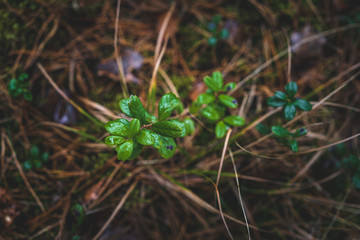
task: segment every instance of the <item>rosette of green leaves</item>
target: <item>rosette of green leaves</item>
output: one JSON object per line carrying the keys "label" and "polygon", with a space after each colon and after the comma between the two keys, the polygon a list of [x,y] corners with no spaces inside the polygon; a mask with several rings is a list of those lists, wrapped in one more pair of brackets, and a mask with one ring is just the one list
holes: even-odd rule
{"label": "rosette of green leaves", "polygon": [[152,146],[158,149],[159,152],[162,157],[167,158],[171,157],[175,152],[176,148],[175,137],[181,137],[193,133],[194,129],[194,123],[189,117],[181,121],[173,119],[169,119],[173,111],[182,112],[183,108],[181,101],[173,93],[168,93],[163,96],[160,101],[158,107],[158,118],[146,111],[142,103],[138,97],[133,95],[120,101],[119,105],[122,112],[132,119],[131,121],[124,119],[117,119],[106,123],[105,128],[111,135],[105,138],[105,143],[108,145],[114,145],[117,152],[118,159],[121,160],[133,159],[141,153],[143,146]]}
{"label": "rosette of green leaves", "polygon": [[23,73],[17,78],[12,78],[10,81],[7,86],[8,90],[9,93],[11,97],[17,97],[21,95],[23,95],[24,99],[28,101],[31,101],[33,98],[32,94],[29,89],[28,90],[30,83],[27,81],[28,75],[29,74]]}
{"label": "rosette of green leaves", "polygon": [[29,154],[26,161],[23,164],[24,169],[27,170],[43,167],[41,166],[47,161],[49,157],[49,153],[47,152],[45,152],[41,153],[39,148],[35,145],[33,145],[30,150]]}
{"label": "rosette of green leaves", "polygon": [[215,130],[215,134],[217,138],[221,138],[225,136],[226,132],[230,127],[234,127],[241,126],[245,124],[244,118],[237,116],[226,116],[227,108],[234,108],[238,107],[238,103],[235,98],[225,93],[235,88],[236,84],[232,82],[224,85],[222,76],[220,72],[217,71],[212,74],[211,78],[210,76],[204,77],[204,83],[207,85],[208,89],[205,93],[200,94],[195,102],[193,102],[190,108],[190,112],[194,113],[198,112],[210,122],[214,123],[216,122]]}
{"label": "rosette of green leaves", "polygon": [[298,152],[298,143],[296,140],[296,138],[306,135],[308,131],[304,128],[300,128],[295,131],[296,132],[291,132],[284,128],[280,126],[272,126],[271,130],[274,135],[275,136],[276,136],[278,141],[284,144],[289,146],[293,152]]}
{"label": "rosette of green leaves", "polygon": [[295,116],[296,112],[296,108],[298,108],[304,111],[308,111],[312,110],[312,105],[307,101],[303,99],[299,98],[295,98],[295,94],[297,93],[298,88],[296,83],[295,82],[291,82],[285,86],[285,93],[281,91],[276,91],[274,95],[274,96],[271,97],[267,99],[267,103],[269,106],[276,107],[282,107],[283,105],[283,110],[284,116],[286,120],[292,120]]}

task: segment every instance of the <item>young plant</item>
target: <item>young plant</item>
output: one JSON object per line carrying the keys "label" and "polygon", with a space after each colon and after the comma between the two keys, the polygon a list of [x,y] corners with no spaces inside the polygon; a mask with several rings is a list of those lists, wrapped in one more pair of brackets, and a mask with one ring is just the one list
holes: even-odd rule
{"label": "young plant", "polygon": [[293,133],[288,131],[288,130],[280,126],[272,126],[271,130],[273,134],[277,137],[279,142],[289,146],[293,152],[298,152],[298,143],[296,140],[296,138],[306,135],[308,131],[304,128],[300,128],[298,129],[294,132]]}
{"label": "young plant", "polygon": [[229,115],[227,109],[228,108],[234,108],[238,107],[238,103],[236,99],[226,94],[226,92],[230,91],[235,87],[235,83],[231,82],[223,86],[223,78],[220,72],[217,71],[212,74],[212,77],[208,76],[204,77],[204,81],[208,88],[206,92],[201,94],[197,97],[196,101],[191,104],[190,111],[192,113],[196,113],[200,111],[200,114],[208,120],[209,122],[214,123],[216,122],[215,130],[215,134],[217,138],[221,138],[225,136],[227,129],[231,127],[235,127],[244,125],[245,121],[243,117],[237,116]]}
{"label": "young plant", "polygon": [[40,153],[40,151],[38,147],[34,145],[35,146],[32,146],[28,157],[26,161],[23,164],[24,169],[27,170],[33,169],[42,167],[43,163],[44,163],[48,160],[49,154],[50,153],[44,152],[45,153]]}
{"label": "young plant", "polygon": [[208,25],[208,29],[211,33],[213,35],[209,38],[208,39],[208,44],[212,46],[215,46],[219,38],[223,39],[227,39],[229,36],[229,30],[224,28],[219,31],[218,30],[218,24],[220,23],[221,19],[221,15],[215,15],[212,19],[212,20]]}
{"label": "young plant", "polygon": [[305,111],[309,111],[312,110],[312,105],[307,101],[299,98],[295,98],[295,94],[297,93],[298,88],[296,83],[295,82],[291,82],[285,86],[285,93],[281,91],[276,91],[274,95],[274,96],[271,97],[267,99],[267,104],[270,106],[275,107],[279,107],[283,106],[283,110],[284,116],[286,120],[292,120],[295,116],[296,112],[296,108],[298,108]]}
{"label": "young plant", "polygon": [[173,111],[177,111],[179,113],[183,111],[183,106],[179,98],[177,98],[173,93],[168,93],[163,96],[160,101],[158,107],[158,118],[146,111],[142,103],[138,97],[133,95],[120,101],[119,105],[122,112],[132,119],[130,121],[126,119],[117,119],[106,123],[105,128],[111,135],[105,138],[105,143],[108,145],[115,145],[117,153],[118,159],[124,161],[128,159],[133,159],[141,153],[143,146],[152,146],[157,149],[162,157],[169,158],[175,153],[176,145],[174,138],[179,137],[183,137],[194,132],[194,123],[190,118],[186,118],[182,121],[175,119],[169,119]]}
{"label": "young plant", "polygon": [[30,83],[27,81],[28,75],[29,74],[23,73],[17,78],[12,78],[8,84],[8,90],[11,97],[17,97],[21,95],[23,95],[24,99],[28,101],[31,101],[33,98],[32,94],[28,88]]}

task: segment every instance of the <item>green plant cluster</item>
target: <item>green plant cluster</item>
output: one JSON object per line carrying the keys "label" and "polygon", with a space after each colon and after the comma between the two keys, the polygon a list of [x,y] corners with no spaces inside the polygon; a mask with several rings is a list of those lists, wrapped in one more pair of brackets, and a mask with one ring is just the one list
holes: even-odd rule
{"label": "green plant cluster", "polygon": [[8,84],[8,91],[11,97],[17,97],[21,95],[23,95],[24,99],[28,101],[31,101],[33,98],[32,94],[29,89],[29,85],[30,85],[29,81],[27,81],[28,77],[28,74],[24,73],[22,73],[16,78],[12,78]]}
{"label": "green plant cluster", "polygon": [[179,113],[183,112],[183,106],[179,98],[172,93],[168,93],[161,98],[158,107],[158,118],[146,111],[142,103],[138,97],[133,95],[120,101],[119,105],[122,112],[132,119],[130,121],[123,118],[110,121],[104,126],[111,135],[105,138],[105,143],[108,145],[115,145],[117,153],[118,159],[121,160],[133,159],[141,153],[143,146],[152,146],[157,149],[162,157],[169,158],[175,153],[176,148],[175,137],[183,137],[189,134],[192,134],[194,130],[194,121],[188,117],[181,121],[177,119],[170,119],[171,114],[175,111]]}
{"label": "green plant cluster", "polygon": [[282,107],[283,105],[283,110],[284,116],[286,120],[291,120],[295,117],[296,113],[296,108],[298,108],[305,111],[309,111],[312,110],[312,105],[307,101],[303,99],[299,98],[295,98],[295,94],[297,93],[298,89],[297,85],[295,82],[291,82],[285,86],[285,93],[281,91],[276,91],[274,95],[266,100],[269,106],[276,107]]}
{"label": "green plant cluster", "polygon": [[208,44],[212,46],[216,45],[216,44],[218,41],[218,39],[226,39],[229,37],[229,33],[228,29],[224,28],[219,31],[218,28],[218,26],[221,20],[221,15],[216,15],[214,16],[213,16],[212,20],[208,25],[207,27],[210,32],[211,32],[212,36],[208,38]]}
{"label": "green plant cluster", "polygon": [[[294,82],[289,82],[285,87],[285,92],[280,91],[276,91],[275,94],[267,99],[267,105],[274,107],[283,107],[283,115],[286,120],[291,120],[295,117],[297,108],[306,111],[312,111],[312,106],[309,102],[305,100],[295,96],[298,90],[298,85]],[[308,131],[306,128],[298,128],[295,132],[291,132],[284,128],[280,126],[272,126],[271,131],[274,135],[276,141],[290,147],[293,152],[298,152],[298,143],[296,140],[296,138],[306,135]],[[258,124],[257,128],[260,133],[266,132],[266,133],[270,132],[265,125]]]}
{"label": "green plant cluster", "polygon": [[221,138],[225,136],[227,130],[231,127],[236,127],[244,125],[245,121],[243,117],[230,115],[227,108],[234,108],[238,107],[238,103],[236,99],[231,96],[227,95],[226,93],[231,90],[235,87],[235,83],[231,82],[224,85],[222,76],[220,72],[217,71],[212,74],[211,78],[210,76],[204,77],[204,82],[208,88],[205,93],[200,94],[197,98],[192,104],[190,108],[190,113],[196,113],[198,112],[210,122],[213,123],[217,122],[215,128],[215,134],[217,138]]}
{"label": "green plant cluster", "polygon": [[27,159],[23,164],[24,169],[27,170],[33,169],[36,168],[41,168],[43,164],[44,163],[48,160],[49,156],[49,153],[47,152],[40,153],[40,152],[39,148],[35,145],[33,145],[30,150],[29,155]]}

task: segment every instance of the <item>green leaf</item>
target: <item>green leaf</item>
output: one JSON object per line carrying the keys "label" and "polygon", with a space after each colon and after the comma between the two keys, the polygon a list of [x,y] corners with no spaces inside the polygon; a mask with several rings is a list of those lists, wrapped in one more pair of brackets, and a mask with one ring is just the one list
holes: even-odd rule
{"label": "green leaf", "polygon": [[238,103],[235,98],[232,97],[224,94],[220,94],[219,97],[220,102],[226,106],[230,108],[236,108],[238,105]]}
{"label": "green leaf", "polygon": [[186,135],[190,135],[194,132],[195,128],[195,126],[194,122],[191,118],[187,117],[187,119],[186,117],[184,121],[185,127]]}
{"label": "green leaf", "polygon": [[143,145],[153,145],[155,142],[155,140],[151,133],[151,131],[147,129],[142,129],[135,137],[136,141]]}
{"label": "green leaf", "polygon": [[38,156],[40,152],[39,148],[35,145],[31,147],[30,152],[31,157],[35,158],[38,157]]}
{"label": "green leaf", "polygon": [[262,123],[260,123],[256,125],[256,128],[259,133],[263,135],[265,135],[269,133],[270,133],[270,129],[265,125]]}
{"label": "green leaf", "polygon": [[281,91],[276,91],[274,95],[276,98],[283,100],[287,100],[288,98],[288,96],[284,93]]}
{"label": "green leaf", "polygon": [[45,162],[47,161],[49,157],[49,153],[48,152],[44,152],[42,155],[42,161]]}
{"label": "green leaf", "polygon": [[222,72],[217,71],[213,72],[212,77],[212,78],[216,83],[219,88],[220,91],[223,86],[223,77],[221,73]]}
{"label": "green leaf", "polygon": [[17,89],[18,88],[18,84],[17,80],[13,78],[13,80],[12,78],[8,84],[8,87],[9,91],[13,91]]}
{"label": "green leaf", "polygon": [[123,161],[128,160],[131,155],[133,150],[134,144],[133,140],[129,140],[124,143],[116,147],[117,155],[118,159]]}
{"label": "green leaf", "polygon": [[216,92],[220,91],[223,85],[223,78],[220,72],[219,73],[218,71],[213,73],[212,77],[206,76],[205,78],[204,76],[204,81],[207,86],[212,90]]}
{"label": "green leaf", "polygon": [[123,137],[119,136],[116,136],[112,135],[105,138],[105,144],[110,145],[118,145],[123,143],[124,141],[125,143],[125,139]]}
{"label": "green leaf", "polygon": [[143,146],[143,145],[140,144],[135,141],[133,143],[133,149],[131,154],[129,158],[127,159],[133,159],[139,156],[142,150]]}
{"label": "green leaf", "polygon": [[280,126],[272,126],[271,130],[274,135],[278,137],[285,138],[290,136],[290,134],[288,130]]}
{"label": "green leaf", "polygon": [[161,122],[154,123],[152,126],[152,130],[157,133],[161,134],[162,136],[169,137],[178,137],[182,135],[183,131],[183,129],[175,123],[174,123],[170,121],[159,121]]}
{"label": "green leaf", "polygon": [[306,111],[310,111],[312,110],[312,106],[308,101],[301,99],[296,99],[294,105],[295,103],[295,107],[296,106],[302,110]]}
{"label": "green leaf", "polygon": [[292,98],[294,97],[298,89],[297,84],[295,82],[291,82],[285,86],[285,90],[289,97]]}
{"label": "green leaf", "polygon": [[120,136],[127,136],[128,134],[129,128],[122,120],[118,119],[116,120],[110,121],[106,123],[105,128],[110,134]]}
{"label": "green leaf", "polygon": [[201,110],[201,114],[208,119],[212,121],[216,121],[219,120],[220,116],[218,112],[213,106],[210,105]]}
{"label": "green leaf", "polygon": [[32,169],[33,166],[29,160],[27,160],[23,163],[23,167],[27,170]]}
{"label": "green leaf", "polygon": [[146,110],[145,113],[145,118],[147,123],[153,123],[157,122],[157,120],[156,116],[149,114]]}
{"label": "green leaf", "polygon": [[128,104],[128,105],[131,115],[135,118],[139,119],[142,123],[146,122],[145,115],[145,110],[143,105],[138,97],[134,95],[132,95],[130,96],[130,100]]}
{"label": "green leaf", "polygon": [[222,91],[229,91],[235,88],[236,86],[237,85],[233,82],[231,82],[227,83],[223,88]]}
{"label": "green leaf", "polygon": [[160,136],[161,137],[162,145],[160,149],[158,150],[161,156],[167,159],[174,155],[174,154],[176,150],[176,144],[173,138],[168,137]]}
{"label": "green leaf", "polygon": [[221,30],[220,35],[222,39],[227,39],[229,36],[229,30],[225,28]]}
{"label": "green leaf", "polygon": [[224,118],[225,123],[226,123],[232,126],[241,126],[245,124],[245,119],[243,117],[237,116],[229,116]]}
{"label": "green leaf", "polygon": [[217,41],[218,40],[214,37],[210,37],[209,39],[208,37],[208,43],[211,47],[212,46],[216,45]]}
{"label": "green leaf", "polygon": [[172,111],[179,107],[181,104],[180,99],[175,95],[172,93],[167,93],[169,94],[165,94],[161,99],[158,106],[158,112],[159,120],[164,120],[171,116]]}
{"label": "green leaf", "polygon": [[196,102],[192,102],[192,104],[190,106],[189,112],[193,114],[196,113],[197,113],[199,112],[202,106],[203,105],[199,103],[195,101]]}
{"label": "green leaf", "polygon": [[140,123],[139,119],[135,118],[130,122],[130,124],[128,133],[128,137],[130,137],[130,138],[134,136],[139,132],[140,128]]}
{"label": "green leaf", "polygon": [[128,116],[130,117],[134,117],[131,114],[130,110],[128,105],[130,101],[130,98],[125,98],[127,99],[123,99],[119,102],[119,106],[122,112]]}
{"label": "green leaf", "polygon": [[182,132],[180,136],[180,137],[184,137],[186,136],[186,132],[185,123],[175,119],[171,120],[168,120],[173,123],[174,123],[179,126],[182,130]]}
{"label": "green leaf", "polygon": [[155,133],[151,131],[151,133],[154,138],[154,142],[153,147],[158,148],[156,149],[160,149],[161,148],[163,144],[162,142],[162,138],[161,138],[162,136],[157,133]]}
{"label": "green leaf", "polygon": [[279,99],[275,96],[271,96],[273,97],[269,97],[267,100],[267,104],[270,106],[275,107],[280,107],[286,104],[286,101]]}
{"label": "green leaf", "polygon": [[293,137],[298,137],[306,135],[308,132],[306,128],[301,128],[297,129],[293,135]]}
{"label": "green leaf", "polygon": [[28,101],[32,101],[33,97],[32,93],[26,89],[28,91],[25,91],[23,95],[24,99]]}
{"label": "green leaf", "polygon": [[294,139],[289,139],[290,146],[292,151],[294,152],[298,152],[298,144],[296,140]]}
{"label": "green leaf", "polygon": [[216,126],[215,129],[215,133],[217,138],[221,138],[225,136],[226,132],[226,126],[224,122],[223,121],[219,121]]}
{"label": "green leaf", "polygon": [[292,120],[295,116],[296,112],[296,108],[294,104],[295,103],[289,103],[285,106],[284,111],[284,115],[286,120]]}
{"label": "green leaf", "polygon": [[214,94],[210,93],[202,93],[204,94],[200,94],[197,99],[197,103],[202,104],[208,104],[215,101],[215,97]]}

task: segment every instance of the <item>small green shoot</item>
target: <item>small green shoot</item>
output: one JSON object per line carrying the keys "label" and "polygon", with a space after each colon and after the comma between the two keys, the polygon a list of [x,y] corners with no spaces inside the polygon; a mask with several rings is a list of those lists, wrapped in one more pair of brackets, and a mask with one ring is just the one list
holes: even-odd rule
{"label": "small green shoot", "polygon": [[131,121],[124,119],[118,119],[108,122],[105,126],[106,129],[111,135],[105,138],[105,143],[108,145],[114,145],[117,152],[118,159],[123,161],[136,158],[140,154],[143,147],[146,146],[152,146],[157,149],[162,157],[169,158],[175,153],[176,145],[174,138],[181,137],[194,133],[194,123],[192,119],[186,118],[182,121],[175,119],[169,119],[171,115],[174,111],[181,113],[183,110],[183,106],[179,98],[177,98],[173,93],[168,93],[161,98],[158,107],[158,118],[146,111],[142,103],[138,97],[133,95],[120,101],[119,105],[122,112],[132,119]]}
{"label": "small green shoot", "polygon": [[222,16],[220,15],[215,15],[210,22],[207,27],[211,34],[211,37],[208,38],[208,44],[211,46],[215,46],[217,43],[219,38],[220,39],[226,39],[229,37],[229,33],[228,29],[224,28],[223,27],[220,31],[218,28],[219,25],[221,21]]}
{"label": "small green shoot", "polygon": [[47,152],[40,153],[40,152],[39,148],[35,145],[31,147],[28,158],[27,159],[23,164],[24,169],[26,170],[30,170],[36,168],[41,168],[43,164],[44,163],[48,160],[49,156],[49,153]]}
{"label": "small green shoot", "polygon": [[223,138],[230,127],[236,127],[244,125],[245,121],[243,117],[237,116],[233,116],[228,114],[228,108],[237,108],[238,104],[237,100],[231,96],[227,95],[226,93],[234,88],[236,84],[232,82],[229,83],[224,86],[222,74],[218,71],[215,71],[210,78],[210,76],[204,76],[204,82],[209,89],[204,93],[199,95],[195,102],[193,102],[190,108],[190,113],[195,113],[200,112],[201,115],[211,123],[216,123],[215,130],[215,134],[217,138]]}
{"label": "small green shoot", "polygon": [[23,95],[24,99],[28,101],[31,101],[33,98],[32,94],[29,89],[29,84],[30,84],[27,80],[28,76],[29,75],[25,73],[21,73],[19,77],[11,79],[7,86],[10,96],[14,98],[19,96],[22,95]]}
{"label": "small green shoot", "polygon": [[274,96],[271,97],[267,99],[267,103],[269,106],[276,107],[282,107],[283,105],[283,110],[284,116],[286,120],[292,120],[295,116],[296,112],[296,108],[298,108],[304,111],[311,111],[312,109],[312,105],[307,101],[299,98],[295,98],[295,94],[297,93],[298,88],[296,83],[295,82],[291,82],[285,86],[285,93],[281,91],[276,91],[274,95]]}

